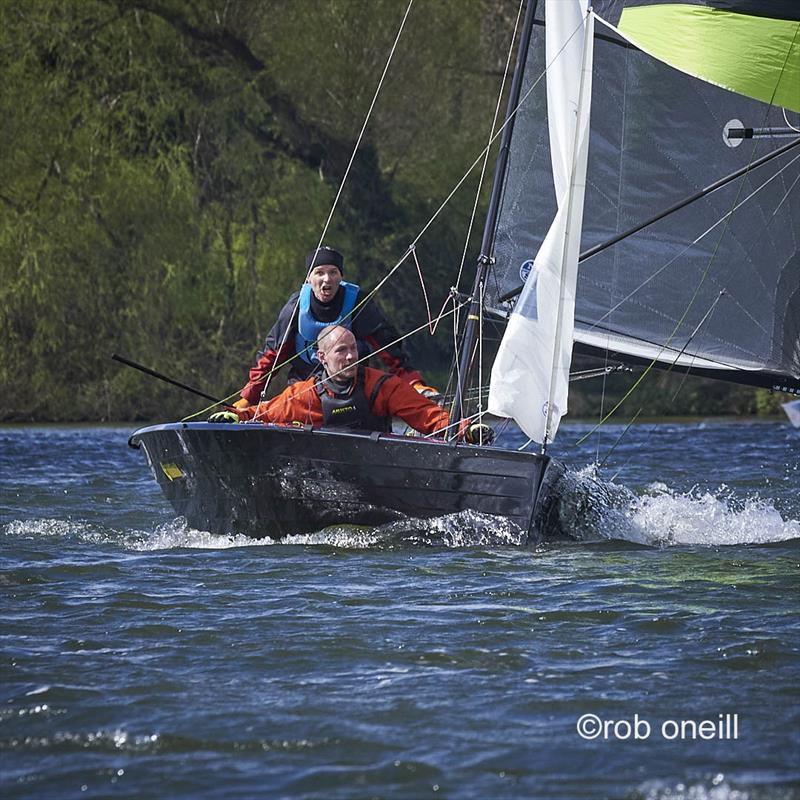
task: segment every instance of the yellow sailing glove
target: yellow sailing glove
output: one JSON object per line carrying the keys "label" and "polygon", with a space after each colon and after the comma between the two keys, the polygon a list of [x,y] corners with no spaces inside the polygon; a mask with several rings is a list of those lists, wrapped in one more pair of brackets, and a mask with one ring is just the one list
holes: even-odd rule
{"label": "yellow sailing glove", "polygon": [[489,425],[482,423],[472,423],[467,428],[464,435],[464,440],[470,444],[474,444],[491,445],[495,439],[495,431]]}
{"label": "yellow sailing glove", "polygon": [[217,423],[235,423],[239,422],[239,417],[234,411],[221,411],[213,414],[208,418],[208,422]]}

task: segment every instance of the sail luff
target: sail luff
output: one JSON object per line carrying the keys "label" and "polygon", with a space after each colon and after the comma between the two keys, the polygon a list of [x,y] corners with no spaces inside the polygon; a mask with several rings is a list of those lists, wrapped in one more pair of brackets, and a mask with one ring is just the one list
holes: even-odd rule
{"label": "sail luff", "polygon": [[552,172],[558,200],[558,210],[533,264],[533,269],[509,322],[492,370],[489,400],[489,413],[513,418],[530,439],[542,444],[553,439],[562,415],[566,412],[577,267],[588,146],[591,81],[592,18],[587,12],[587,0],[573,0],[569,3],[550,0],[546,3],[548,75],[547,82]]}
{"label": "sail luff", "polygon": [[[576,114],[578,118],[575,125],[570,170],[570,186],[566,205],[567,209],[561,256],[562,267],[556,328],[553,344],[553,356],[545,425],[543,447],[548,443],[548,436],[554,437],[561,416],[565,415],[570,371],[579,249],[583,212],[589,137],[589,123],[592,77],[592,59],[594,35],[594,16],[589,8],[584,28],[583,47]],[[557,394],[563,395],[564,403],[562,411],[556,404]],[[556,44],[561,39],[556,32]]]}

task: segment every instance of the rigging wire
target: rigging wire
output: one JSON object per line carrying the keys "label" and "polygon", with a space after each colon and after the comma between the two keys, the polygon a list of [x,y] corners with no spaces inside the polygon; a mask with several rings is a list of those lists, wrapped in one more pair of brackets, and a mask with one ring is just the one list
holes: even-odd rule
{"label": "rigging wire", "polygon": [[[744,182],[740,183],[736,195],[733,199],[733,205],[730,211],[725,215],[706,232],[709,232],[724,220],[725,224],[715,244],[705,269],[695,290],[684,312],[664,344],[668,345],[684,322],[706,279],[715,260],[723,239],[726,233],[731,218],[734,212],[751,198],[774,178],[781,174],[785,169],[796,161],[800,156],[797,156],[739,203],[739,199],[744,189]],[[657,362],[665,347],[662,347],[660,351],[645,369],[642,374],[618,403],[586,434],[576,442],[580,444],[601,427],[636,389]],[[800,32],[800,26],[798,24],[792,44],[789,48],[780,72],[777,78],[770,101],[764,112],[762,125],[766,124],[770,110],[773,108],[775,96],[787,64],[789,55]],[[717,297],[709,310],[701,321],[701,325],[711,312],[718,301],[723,296],[721,292]],[[753,163],[755,152],[755,147],[750,155],[749,164]],[[678,254],[681,255],[692,246],[697,243],[698,239]],[[673,259],[658,272],[660,272],[676,259]],[[688,345],[688,340],[681,350],[681,354]],[[680,353],[673,362],[673,366],[677,363]],[[631,427],[629,423],[622,435]],[[655,276],[653,275],[645,283],[649,282]],[[698,329],[698,327],[692,335],[693,337]],[[706,235],[702,234],[700,238]]]}
{"label": "rigging wire", "polygon": [[[453,295],[453,308],[445,312],[446,302],[440,313],[433,321],[435,327],[441,319],[447,316],[454,315],[462,308],[471,302],[470,298],[463,299],[460,303],[456,303],[456,295]],[[225,404],[239,393],[235,392],[227,397],[185,417],[180,421],[184,422],[189,421],[206,413],[218,405]],[[403,335],[386,345],[387,350],[407,338],[419,332],[429,325],[427,322]],[[306,352],[310,352],[315,348],[313,343],[281,363],[281,367],[292,362]],[[360,364],[368,360],[375,354],[371,353],[354,363]],[[264,402],[263,397],[258,403]]]}
{"label": "rigging wire", "polygon": [[[605,424],[639,386],[649,372],[660,359],[664,352],[669,349],[669,344],[683,323],[703,284],[706,276],[715,257],[725,231],[724,229],[711,255],[705,271],[683,315],[678,321],[672,332],[661,346],[659,351],[637,380],[611,410],[599,420],[595,426],[581,438],[577,440],[576,444],[580,444]],[[770,182],[800,158],[798,155],[740,202],[737,202],[742,191],[741,186],[734,201],[734,207],[666,264],[644,282],[625,299],[628,299],[657,275],[668,267],[684,253],[721,223],[729,219],[731,215],[760,191]],[[672,362],[670,369],[675,366],[688,345],[688,341],[677,354]],[[596,327],[610,312],[591,325],[588,329]],[[716,362],[735,370],[739,367]],[[619,307],[624,300],[614,307],[612,311]]]}
{"label": "rigging wire", "polygon": [[467,229],[458,273],[455,284],[456,288],[460,287],[461,280],[468,250],[471,235],[480,199],[480,195],[484,180],[491,146],[494,140],[494,134],[499,115],[510,65],[513,57],[513,48],[519,27],[524,1],[520,0],[513,30],[510,40],[502,79],[492,119],[487,145],[484,151],[482,165],[470,219]]}
{"label": "rigging wire", "polygon": [[[721,298],[725,295],[725,290],[721,290],[711,305],[695,328],[689,337],[673,363],[670,366],[666,373],[671,372],[681,354],[683,354],[691,342],[709,317],[710,317]],[[643,410],[644,406],[640,406],[634,417],[630,420],[620,435],[605,455],[597,467],[602,468],[618,445],[639,416]],[[685,381],[686,374],[679,387],[678,392]],[[671,403],[675,401],[678,391],[673,396]],[[652,429],[647,438],[652,434]]]}
{"label": "rigging wire", "polygon": [[[601,467],[605,464],[617,445],[643,410],[644,406],[641,406],[612,447],[606,454],[599,466]],[[784,194],[767,222],[766,228],[770,226],[775,219],[778,211],[788,195],[794,188],[800,180],[800,174]],[[670,399],[670,403],[674,403],[682,390],[689,375],[688,371],[683,373],[680,383]],[[637,446],[637,450],[641,450],[649,440],[657,426],[653,424],[645,437]],[[620,465],[610,480],[614,480],[630,460],[630,456],[626,462]],[[751,255],[758,241],[754,240],[750,245],[747,255]],[[677,355],[675,360],[663,374],[669,374],[677,362]],[[707,316],[719,300],[725,290],[723,290],[715,300],[712,307],[706,315]],[[689,341],[679,352],[678,356],[688,347]],[[692,336],[699,330],[699,324]]]}
{"label": "rigging wire", "polygon": [[[741,187],[734,201],[735,205],[732,209],[724,214],[714,223],[692,241],[685,246],[672,258],[654,272],[626,296],[613,306],[602,316],[586,327],[587,331],[595,328],[615,311],[632,298],[638,292],[672,265],[688,251],[700,242],[718,226],[728,221],[734,212],[744,205],[776,178],[800,159],[800,154],[786,164],[777,172],[771,176],[739,202]],[[760,326],[760,321],[750,318]]]}
{"label": "rigging wire", "polygon": [[[422,330],[427,326],[427,322],[407,333],[387,345],[386,348],[390,348],[412,335],[417,333]],[[359,365],[369,360],[374,354],[370,353],[342,369],[349,369],[350,366]],[[463,307],[468,301],[464,301],[454,308],[442,313],[442,316],[447,316],[455,313],[456,309]],[[258,420],[260,414],[257,412],[252,421]],[[328,376],[332,378],[339,374],[338,372]],[[311,390],[315,389],[312,385]]]}
{"label": "rigging wire", "polygon": [[558,58],[578,31],[583,28],[580,24],[570,35],[545,68],[535,80],[509,113],[503,123],[490,138],[486,146],[480,152],[435,211],[417,234],[401,257],[378,283],[355,307],[351,313],[353,320],[363,311],[363,306],[373,297],[377,294],[414,251],[418,243],[469,177],[474,169],[486,155],[494,142],[516,116],[519,110],[547,73],[547,71]]}
{"label": "rigging wire", "polygon": [[[465,237],[459,268],[454,286],[457,291],[460,287],[461,281],[475,218],[476,216],[486,172],[491,145],[492,145],[503,98],[505,91],[505,87],[514,50],[514,45],[522,16],[524,0],[520,0],[513,30],[510,39],[502,79],[493,114],[487,143],[483,156],[483,160],[470,218]],[[481,300],[481,317],[479,324],[478,338],[481,343],[479,374],[479,383],[482,383],[483,299],[482,295]],[[456,342],[453,358],[453,362],[460,375],[460,353]],[[459,325],[460,321],[457,317],[453,319],[455,325]],[[458,412],[463,416],[463,406]],[[461,385],[460,377],[457,385]],[[479,401],[479,409],[483,409]]]}
{"label": "rigging wire", "polygon": [[503,123],[491,138],[487,146],[483,148],[475,159],[428,220],[417,234],[402,256],[382,279],[359,305],[360,306],[377,293],[395,273],[412,252],[411,248],[417,244],[459,190],[494,142],[503,132],[522,106],[544,77],[549,69],[583,25],[580,25],[573,31],[559,50],[509,113]]}
{"label": "rigging wire", "polygon": [[[626,137],[628,121],[628,87],[630,51],[625,47],[624,52],[625,61],[623,71],[622,99],[620,152],[624,152],[627,144]],[[622,226],[623,170],[618,170],[617,190],[616,229],[619,230]],[[615,248],[612,254],[614,267],[609,298],[609,305],[616,293],[619,265],[619,249]],[[601,421],[605,411],[606,393],[608,384],[608,373],[604,373],[602,382],[601,397],[599,412],[599,418]],[[610,338],[610,331],[606,338],[606,347],[604,356],[604,366],[608,366]],[[595,464],[600,462],[600,452],[601,438],[598,434],[596,442]]]}
{"label": "rigging wire", "polygon": [[[485,282],[481,280],[479,289],[480,293],[479,307],[478,336],[478,402],[477,406],[478,412],[478,419],[481,423],[484,412],[483,407],[482,391],[483,387],[483,325],[484,323],[483,314],[485,298]],[[483,445],[483,434],[481,429],[479,443]]]}
{"label": "rigging wire", "polygon": [[[390,65],[402,34],[414,0],[409,0],[408,4],[391,48],[382,73],[352,152],[342,180],[325,223],[315,251],[318,252],[323,243],[359,148],[388,71]],[[298,297],[291,315],[289,324],[278,349],[279,354],[288,340],[291,329],[291,321],[297,312],[300,300]],[[267,376],[265,384],[261,394],[261,401],[265,398],[273,375],[276,370],[276,365],[274,363]],[[310,268],[306,275],[306,281],[311,272]]]}
{"label": "rigging wire", "polygon": [[[699,282],[693,293],[685,310],[657,354],[647,366],[643,372],[622,398],[591,430],[578,440],[575,444],[580,444],[602,426],[619,408],[625,401],[638,387],[663,354],[678,331],[683,324],[703,285],[718,251],[720,245],[726,229],[722,230]],[[734,212],[766,184],[765,183],[740,203],[738,203],[709,229],[674,258],[657,272],[661,272],[687,250],[723,221],[727,221]],[[673,360],[673,366],[677,364],[684,347]],[[646,283],[653,279],[656,273],[645,282]],[[738,200],[738,194],[734,201]],[[739,194],[742,192],[740,187]],[[793,161],[800,157],[799,155]]]}

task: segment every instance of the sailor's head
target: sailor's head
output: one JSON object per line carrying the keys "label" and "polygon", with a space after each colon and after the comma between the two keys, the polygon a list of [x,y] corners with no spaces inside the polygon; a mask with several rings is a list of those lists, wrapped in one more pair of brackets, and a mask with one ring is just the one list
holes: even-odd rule
{"label": "sailor's head", "polygon": [[317,249],[310,251],[306,257],[307,280],[317,300],[323,303],[328,303],[332,301],[338,291],[343,275],[344,258],[341,253],[327,246],[321,246]]}
{"label": "sailor's head", "polygon": [[328,376],[336,381],[344,383],[354,378],[357,372],[358,349],[355,337],[350,330],[340,325],[331,325],[324,328],[318,336],[318,358]]}

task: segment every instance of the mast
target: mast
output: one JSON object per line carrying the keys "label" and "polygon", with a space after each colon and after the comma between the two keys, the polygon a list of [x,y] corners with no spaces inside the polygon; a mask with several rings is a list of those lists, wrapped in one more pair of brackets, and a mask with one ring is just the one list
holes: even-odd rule
{"label": "mast", "polygon": [[[462,415],[461,406],[468,382],[471,358],[483,295],[483,288],[489,268],[494,261],[494,249],[497,220],[507,167],[510,144],[516,118],[515,111],[521,94],[523,77],[538,0],[528,0],[506,112],[507,124],[503,132],[493,177],[493,182],[472,293],[472,297],[467,318],[459,363],[458,379],[451,417]],[[459,434],[456,428],[451,438]]]}

